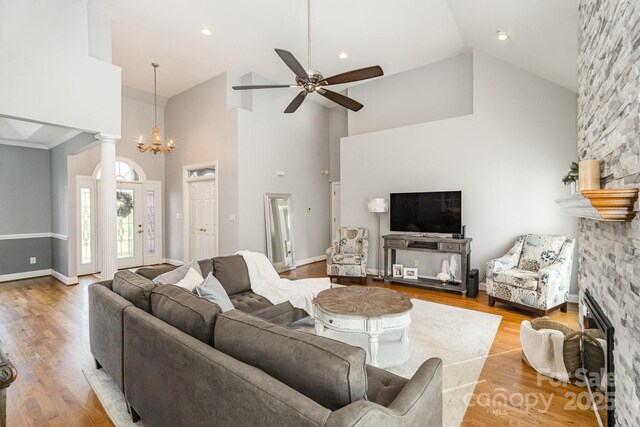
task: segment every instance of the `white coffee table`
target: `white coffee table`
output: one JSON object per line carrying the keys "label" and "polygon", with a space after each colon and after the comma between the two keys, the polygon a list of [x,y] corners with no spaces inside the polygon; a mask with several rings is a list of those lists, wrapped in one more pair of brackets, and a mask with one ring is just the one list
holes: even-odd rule
{"label": "white coffee table", "polygon": [[408,331],[411,321],[411,312],[413,305],[408,297],[395,291],[386,288],[351,286],[330,289],[320,292],[314,301],[314,313],[316,334],[322,337],[325,328],[337,331],[351,333],[364,333],[368,335],[368,345],[371,365],[378,366],[378,339],[379,335],[389,332],[401,330],[401,342],[408,342],[409,338]]}

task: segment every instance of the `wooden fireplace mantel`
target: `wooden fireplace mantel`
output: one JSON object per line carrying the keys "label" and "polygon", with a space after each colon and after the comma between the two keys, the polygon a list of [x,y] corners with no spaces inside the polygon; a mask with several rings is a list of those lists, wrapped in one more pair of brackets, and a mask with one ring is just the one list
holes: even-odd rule
{"label": "wooden fireplace mantel", "polygon": [[630,222],[635,218],[636,212],[634,208],[635,204],[638,199],[638,189],[631,188],[627,189],[615,189],[585,190],[581,192],[562,199],[557,199],[556,202],[570,215],[579,217],[605,221],[615,221]]}

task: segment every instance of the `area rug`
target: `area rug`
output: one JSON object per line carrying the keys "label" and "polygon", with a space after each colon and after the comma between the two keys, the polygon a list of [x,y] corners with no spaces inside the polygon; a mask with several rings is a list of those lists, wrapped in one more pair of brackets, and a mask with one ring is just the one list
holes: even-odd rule
{"label": "area rug", "polygon": [[[381,365],[390,366],[399,361],[398,365],[384,368],[403,377],[410,378],[424,361],[432,357],[438,357],[443,360],[443,427],[456,427],[460,425],[500,324],[501,316],[484,313],[420,300],[412,299],[414,306],[409,334],[409,343],[401,344],[399,333],[389,333],[379,337],[379,346],[378,359]],[[127,412],[123,395],[117,387],[102,370],[86,369],[84,374],[116,427],[133,426],[139,427],[145,425],[142,421],[133,424]],[[343,334],[325,329],[326,336],[367,349],[367,336],[363,334]],[[308,333],[315,333],[309,317],[289,326]]]}
{"label": "area rug", "polygon": [[123,394],[112,379],[102,369],[88,368],[83,370],[83,374],[100,401],[107,414],[115,427],[145,427],[146,425],[143,420],[133,423],[131,417],[127,411],[126,402]]}
{"label": "area rug", "polygon": [[[415,299],[411,299],[414,306],[411,315],[411,323],[409,333],[409,343],[400,343],[400,332],[393,332],[379,336],[378,362],[384,369],[406,378],[411,378],[423,362],[432,357],[443,359],[443,427],[456,427],[460,425],[500,324],[501,316],[489,314]],[[366,334],[350,334],[325,329],[324,335],[368,350],[368,338]],[[291,327],[315,334],[312,320],[308,318],[295,323]]]}

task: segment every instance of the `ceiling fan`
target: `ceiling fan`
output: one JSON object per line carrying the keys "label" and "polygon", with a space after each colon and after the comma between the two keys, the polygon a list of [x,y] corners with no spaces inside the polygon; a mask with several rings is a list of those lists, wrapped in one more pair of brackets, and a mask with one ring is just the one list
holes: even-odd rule
{"label": "ceiling fan", "polygon": [[275,51],[288,67],[294,72],[296,85],[255,85],[233,86],[234,90],[270,89],[275,88],[301,88],[300,92],[285,109],[284,113],[292,113],[296,111],[305,99],[307,95],[315,92],[336,103],[348,109],[356,112],[363,108],[362,104],[348,97],[325,88],[327,86],[353,82],[378,77],[383,75],[383,69],[379,66],[373,66],[338,74],[328,78],[324,78],[322,74],[318,71],[311,69],[311,34],[310,11],[310,0],[308,0],[308,68],[306,71],[303,67],[291,52],[281,49],[275,49]]}

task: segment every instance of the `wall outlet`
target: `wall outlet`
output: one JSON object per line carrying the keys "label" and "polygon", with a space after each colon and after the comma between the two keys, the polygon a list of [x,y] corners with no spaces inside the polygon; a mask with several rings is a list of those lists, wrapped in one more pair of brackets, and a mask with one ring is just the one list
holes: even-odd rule
{"label": "wall outlet", "polygon": [[178,213],[177,212],[176,217],[178,220],[182,220],[183,219],[183,215],[182,213]]}
{"label": "wall outlet", "polygon": [[30,264],[36,264],[37,260],[36,257],[30,257]]}

